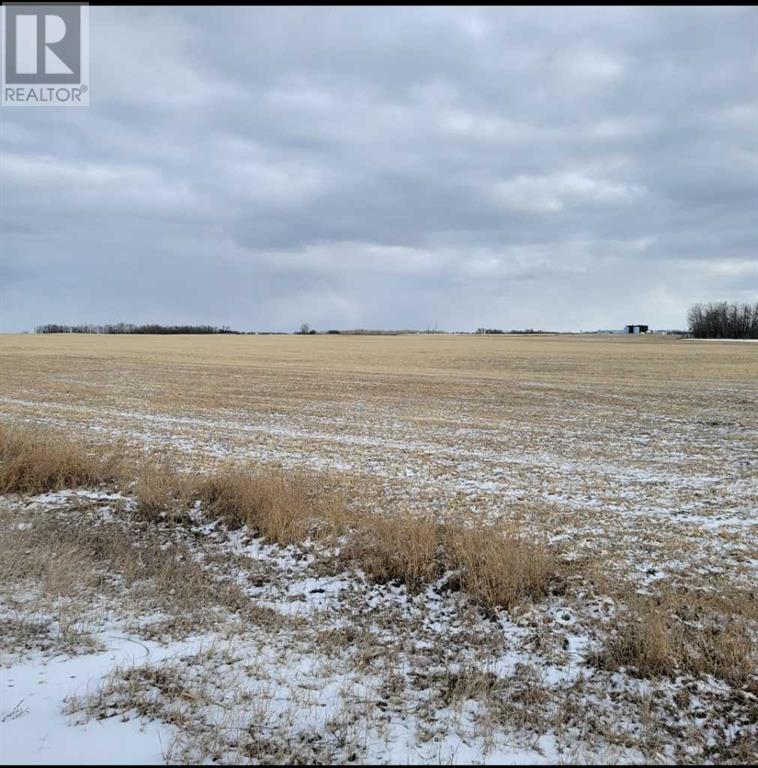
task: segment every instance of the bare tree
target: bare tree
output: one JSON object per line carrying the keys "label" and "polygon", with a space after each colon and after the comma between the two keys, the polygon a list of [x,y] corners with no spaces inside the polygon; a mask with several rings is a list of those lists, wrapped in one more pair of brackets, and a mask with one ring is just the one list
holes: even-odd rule
{"label": "bare tree", "polygon": [[688,313],[689,330],[694,338],[714,338],[751,339],[758,338],[758,304],[717,302],[706,304],[696,304],[691,307]]}

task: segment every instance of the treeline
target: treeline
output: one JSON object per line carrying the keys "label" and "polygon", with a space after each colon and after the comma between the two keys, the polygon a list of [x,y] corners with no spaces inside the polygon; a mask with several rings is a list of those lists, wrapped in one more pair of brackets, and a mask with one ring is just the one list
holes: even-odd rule
{"label": "treeline", "polygon": [[753,305],[723,302],[704,304],[698,303],[691,307],[688,313],[689,333],[695,338],[758,339],[758,302]]}
{"label": "treeline", "polygon": [[40,325],[35,328],[35,333],[42,334],[70,333],[93,334],[155,334],[159,335],[180,334],[236,334],[241,333],[226,326],[218,327],[207,325],[172,325],[168,326],[156,324],[135,325],[123,323],[98,325],[91,324],[69,325],[52,324]]}

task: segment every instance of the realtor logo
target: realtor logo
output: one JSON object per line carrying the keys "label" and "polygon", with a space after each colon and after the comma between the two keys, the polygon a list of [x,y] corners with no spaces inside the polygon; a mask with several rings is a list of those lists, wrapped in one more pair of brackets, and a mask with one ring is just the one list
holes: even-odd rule
{"label": "realtor logo", "polygon": [[89,102],[89,6],[85,3],[4,3],[2,10],[2,27],[4,46],[2,61],[2,106],[87,106]]}

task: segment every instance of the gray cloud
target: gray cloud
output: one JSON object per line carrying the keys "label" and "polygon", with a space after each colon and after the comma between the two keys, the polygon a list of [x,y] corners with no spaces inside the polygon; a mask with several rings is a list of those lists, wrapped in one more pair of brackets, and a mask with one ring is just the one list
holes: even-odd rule
{"label": "gray cloud", "polygon": [[290,331],[306,320],[316,327],[537,327],[569,330],[646,322],[655,327],[682,327],[690,302],[713,299],[755,299],[758,295],[758,105],[755,9],[509,9],[91,8],[92,92],[89,109],[3,109],[0,134],[0,330],[27,329],[44,322],[203,322]]}

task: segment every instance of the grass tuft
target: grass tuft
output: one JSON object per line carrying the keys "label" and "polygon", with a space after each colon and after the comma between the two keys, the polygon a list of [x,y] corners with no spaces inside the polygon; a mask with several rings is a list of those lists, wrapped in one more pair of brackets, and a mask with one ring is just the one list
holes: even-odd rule
{"label": "grass tuft", "polygon": [[655,597],[637,597],[629,602],[623,619],[608,638],[596,659],[600,667],[615,670],[622,667],[634,670],[641,676],[674,676],[685,671],[694,675],[710,674],[740,686],[751,685],[756,662],[755,647],[745,621],[739,619],[751,613],[746,605],[741,612],[730,618],[721,602],[700,598],[700,604],[696,596],[669,591]]}
{"label": "grass tuft", "polygon": [[440,552],[440,526],[429,517],[400,512],[393,515],[361,515],[352,521],[352,530],[342,550],[342,557],[346,562],[363,570],[369,578],[380,583],[396,581],[404,584],[412,591],[417,591],[425,585],[438,579],[444,571],[444,560]]}
{"label": "grass tuft", "polygon": [[545,547],[525,540],[515,531],[499,525],[469,526],[464,523],[438,523],[430,517],[404,513],[390,515],[365,515],[357,518],[342,555],[376,581],[400,581],[414,592],[437,580],[446,572],[456,572],[461,588],[486,609],[509,608],[524,599],[535,599],[545,595],[558,570],[557,557]]}
{"label": "grass tuft", "polygon": [[337,495],[321,490],[313,479],[297,474],[289,476],[280,471],[254,472],[231,468],[189,482],[189,496],[202,502],[210,514],[221,517],[230,528],[245,526],[277,544],[286,545],[299,542],[322,533],[326,524],[344,514],[343,500]]}
{"label": "grass tuft", "polygon": [[517,531],[501,525],[468,526],[464,525],[449,525],[444,528],[444,544],[452,567],[459,571],[462,589],[474,597],[486,608],[509,608],[523,600],[539,598],[547,594],[551,583],[557,576],[559,565],[556,555],[543,545],[522,538]]}

